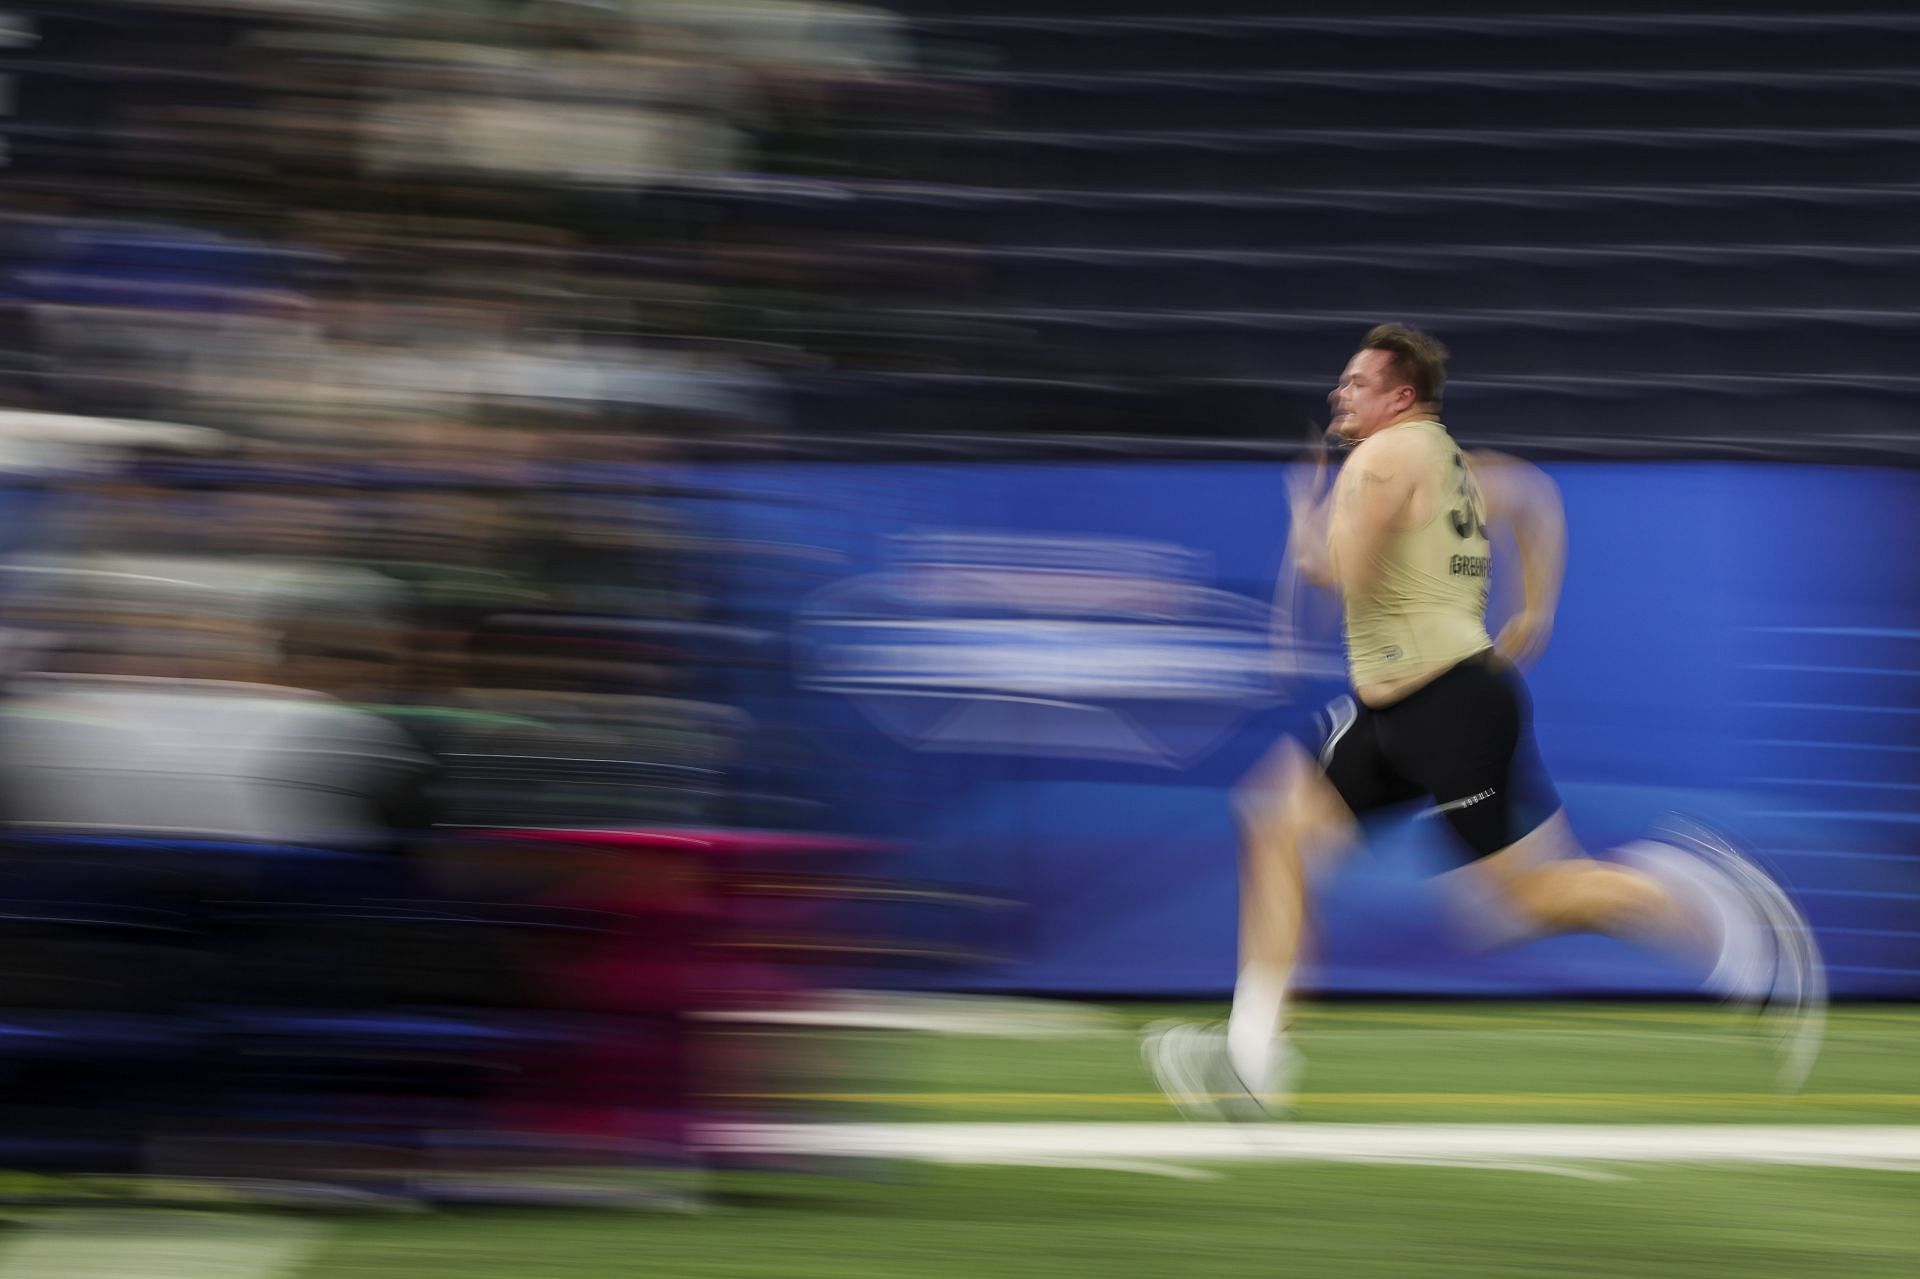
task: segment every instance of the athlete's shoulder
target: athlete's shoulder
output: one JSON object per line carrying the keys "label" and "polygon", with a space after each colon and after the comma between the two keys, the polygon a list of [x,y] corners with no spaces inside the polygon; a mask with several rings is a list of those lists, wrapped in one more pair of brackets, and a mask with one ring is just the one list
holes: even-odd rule
{"label": "athlete's shoulder", "polygon": [[1391,471],[1404,466],[1424,466],[1457,452],[1457,448],[1444,432],[1424,429],[1422,423],[1407,423],[1378,432],[1359,443],[1350,460],[1366,469]]}

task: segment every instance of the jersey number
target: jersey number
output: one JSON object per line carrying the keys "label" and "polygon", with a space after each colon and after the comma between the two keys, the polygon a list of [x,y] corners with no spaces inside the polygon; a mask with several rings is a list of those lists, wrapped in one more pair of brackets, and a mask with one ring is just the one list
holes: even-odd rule
{"label": "jersey number", "polygon": [[1484,519],[1481,498],[1461,455],[1456,452],[1453,460],[1459,476],[1454,495],[1460,505],[1449,512],[1449,520],[1457,536],[1463,540],[1476,536],[1487,538],[1487,528]]}

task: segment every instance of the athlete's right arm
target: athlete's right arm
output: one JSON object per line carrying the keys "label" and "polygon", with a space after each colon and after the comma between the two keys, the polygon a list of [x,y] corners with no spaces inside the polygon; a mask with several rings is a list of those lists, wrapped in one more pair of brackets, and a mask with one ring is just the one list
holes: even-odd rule
{"label": "athlete's right arm", "polygon": [[1309,452],[1307,460],[1288,467],[1285,481],[1288,497],[1290,523],[1288,551],[1302,576],[1316,586],[1329,587],[1336,584],[1328,552],[1333,496],[1326,450],[1323,444]]}

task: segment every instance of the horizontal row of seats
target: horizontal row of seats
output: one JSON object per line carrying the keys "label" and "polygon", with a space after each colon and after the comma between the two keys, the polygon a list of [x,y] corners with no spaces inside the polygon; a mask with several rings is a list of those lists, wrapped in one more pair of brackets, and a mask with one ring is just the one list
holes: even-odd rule
{"label": "horizontal row of seats", "polygon": [[1284,190],[1305,186],[1374,185],[1387,173],[1406,185],[1510,185],[1518,175],[1537,183],[1805,183],[1878,182],[1898,174],[1920,172],[1920,129],[1818,126],[1789,129],[1758,127],[1440,128],[1248,127],[1205,130],[1095,128],[1075,130],[985,128],[968,131],[896,130],[863,134],[847,148],[865,171],[1009,188],[1138,188],[1147,180],[1166,189]]}
{"label": "horizontal row of seats", "polygon": [[1226,128],[1255,119],[1297,127],[1509,127],[1522,120],[1536,126],[1877,126],[1893,115],[1911,115],[1920,101],[1920,69],[1900,64],[1892,51],[1879,67],[1841,71],[1795,70],[1612,69],[1599,71],[1464,69],[1404,71],[1202,71],[1051,73],[981,72],[948,77],[952,84],[992,95],[1003,111],[1027,121],[1044,119],[1056,128]]}
{"label": "horizontal row of seats", "polygon": [[1173,376],[1228,376],[1273,365],[1277,343],[1308,367],[1338,368],[1363,334],[1379,319],[1392,317],[1445,335],[1457,358],[1477,374],[1512,373],[1579,374],[1595,369],[1642,372],[1723,372],[1770,369],[1846,374],[1857,370],[1901,367],[1920,346],[1920,310],[1636,308],[1598,310],[1470,309],[1423,311],[1406,308],[1330,311],[1186,311],[1151,307],[1134,309],[1015,308],[973,312],[903,313],[917,320],[953,315],[1024,334],[1024,344],[1047,354],[1049,367]]}
{"label": "horizontal row of seats", "polygon": [[1285,250],[926,247],[916,257],[969,267],[984,277],[983,291],[998,298],[1038,298],[1065,307],[1320,311],[1370,309],[1531,308],[1547,298],[1558,310],[1585,307],[1695,307],[1708,298],[1720,307],[1902,309],[1920,298],[1920,244],[1892,246],[1830,244],[1525,246],[1519,245],[1373,244]]}
{"label": "horizontal row of seats", "polygon": [[1851,184],[1633,184],[1321,187],[1259,192],[1156,187],[1144,172],[1140,186],[1122,191],[1013,190],[912,183],[784,183],[687,194],[687,199],[719,216],[730,213],[774,233],[821,233],[848,230],[941,243],[1283,248],[1367,242],[1569,245],[1632,242],[1762,243],[1771,241],[1904,244],[1910,242],[1920,209],[1920,182]]}
{"label": "horizontal row of seats", "polygon": [[1007,15],[924,19],[914,25],[922,43],[990,48],[999,66],[1031,71],[1099,71],[1146,66],[1317,70],[1340,64],[1395,71],[1485,65],[1559,70],[1629,65],[1645,60],[1654,45],[1665,65],[1734,69],[1874,66],[1886,61],[1889,36],[1920,36],[1920,16],[1911,13],[1641,14],[1600,13],[1497,15],[1432,12],[1396,15],[1359,15],[1330,11],[1308,14],[1274,13],[1270,5],[1265,12],[1194,17],[1171,13],[1136,16]]}

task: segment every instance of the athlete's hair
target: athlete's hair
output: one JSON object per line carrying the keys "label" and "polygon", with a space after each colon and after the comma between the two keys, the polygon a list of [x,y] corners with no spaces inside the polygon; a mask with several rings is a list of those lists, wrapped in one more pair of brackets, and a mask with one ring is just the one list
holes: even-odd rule
{"label": "athlete's hair", "polygon": [[1390,354],[1393,373],[1413,388],[1418,402],[1439,405],[1444,391],[1448,350],[1443,344],[1427,333],[1403,324],[1388,323],[1377,326],[1367,334],[1361,345],[1361,350],[1379,350]]}

